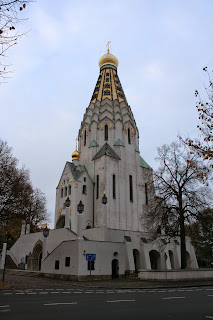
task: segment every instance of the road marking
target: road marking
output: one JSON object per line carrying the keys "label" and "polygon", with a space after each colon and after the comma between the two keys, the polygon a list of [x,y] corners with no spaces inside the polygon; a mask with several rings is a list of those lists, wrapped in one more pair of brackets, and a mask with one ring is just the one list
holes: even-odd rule
{"label": "road marking", "polygon": [[10,307],[10,305],[3,305],[5,306],[0,306],[0,308],[3,308]]}
{"label": "road marking", "polygon": [[107,301],[107,303],[111,303],[124,302],[133,302],[136,300],[134,299],[132,300],[113,300]]}
{"label": "road marking", "polygon": [[190,292],[195,291],[193,290],[187,290],[185,291]]}
{"label": "road marking", "polygon": [[212,319],[213,319],[213,316],[205,316],[205,318]]}
{"label": "road marking", "polygon": [[13,293],[3,293],[3,295],[11,295]]}
{"label": "road marking", "polygon": [[158,292],[166,292],[166,290],[158,290]]}
{"label": "road marking", "polygon": [[208,295],[209,297],[213,297],[213,295]]}
{"label": "road marking", "polygon": [[38,293],[34,292],[30,292],[32,293],[26,293],[29,295],[36,295]]}
{"label": "road marking", "polygon": [[[34,290],[41,291],[45,289],[43,289],[36,289]],[[53,290],[54,290],[54,289],[53,288]]]}
{"label": "road marking", "polygon": [[19,292],[15,293],[17,295],[24,295],[26,293],[22,292],[17,293]]}
{"label": "road marking", "polygon": [[45,304],[43,305],[48,306],[61,305],[70,305],[77,304],[77,302],[71,302],[69,303],[55,303]]}
{"label": "road marking", "polygon": [[213,288],[209,288],[211,289],[206,289],[204,290],[211,291],[213,290]]}
{"label": "road marking", "polygon": [[185,289],[178,289],[177,291],[181,292],[185,291]]}
{"label": "road marking", "polygon": [[187,297],[167,297],[165,298],[161,298],[164,299],[182,299]]}
{"label": "road marking", "polygon": [[39,294],[48,294],[48,292],[39,292]]}
{"label": "road marking", "polygon": [[0,310],[1,314],[3,312],[10,312],[12,310],[8,309],[4,309],[6,310]]}

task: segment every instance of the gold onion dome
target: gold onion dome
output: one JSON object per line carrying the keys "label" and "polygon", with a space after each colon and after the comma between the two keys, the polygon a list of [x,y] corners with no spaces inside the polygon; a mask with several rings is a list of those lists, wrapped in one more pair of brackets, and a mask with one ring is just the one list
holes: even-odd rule
{"label": "gold onion dome", "polygon": [[102,56],[99,61],[99,65],[100,69],[103,65],[108,65],[106,64],[114,65],[117,69],[118,65],[118,59],[113,55],[108,52],[108,53]]}
{"label": "gold onion dome", "polygon": [[77,147],[74,152],[72,154],[72,160],[79,160],[80,156],[80,154],[77,150]]}

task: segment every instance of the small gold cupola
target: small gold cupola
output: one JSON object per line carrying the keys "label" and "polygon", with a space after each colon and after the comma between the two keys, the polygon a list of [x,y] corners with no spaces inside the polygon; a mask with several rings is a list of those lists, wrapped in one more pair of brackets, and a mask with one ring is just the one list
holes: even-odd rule
{"label": "small gold cupola", "polygon": [[104,66],[105,65],[112,65],[116,67],[117,69],[118,65],[118,60],[114,55],[110,54],[109,47],[109,45],[111,41],[110,40],[107,44],[108,48],[107,49],[107,54],[103,55],[100,59],[99,62],[99,66],[100,68]]}
{"label": "small gold cupola", "polygon": [[79,139],[76,139],[76,146],[75,150],[72,154],[72,160],[79,160],[80,158],[80,154],[77,150],[77,140]]}

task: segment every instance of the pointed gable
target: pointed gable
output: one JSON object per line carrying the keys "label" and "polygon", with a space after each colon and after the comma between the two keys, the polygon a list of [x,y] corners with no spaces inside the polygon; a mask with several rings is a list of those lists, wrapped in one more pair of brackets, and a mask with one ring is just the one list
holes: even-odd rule
{"label": "pointed gable", "polygon": [[125,146],[121,140],[119,139],[115,142],[114,146],[121,146],[125,147]]}
{"label": "pointed gable", "polygon": [[119,156],[116,153],[109,145],[107,142],[106,142],[94,157],[93,160],[95,160],[105,155],[106,155],[115,159],[120,160],[121,160]]}

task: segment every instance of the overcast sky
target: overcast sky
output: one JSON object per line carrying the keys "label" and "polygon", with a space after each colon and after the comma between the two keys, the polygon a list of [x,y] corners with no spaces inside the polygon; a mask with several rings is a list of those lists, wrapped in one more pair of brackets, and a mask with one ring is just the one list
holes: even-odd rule
{"label": "overcast sky", "polygon": [[17,45],[7,53],[6,64],[13,64],[14,73],[7,83],[0,86],[0,137],[8,142],[20,163],[30,169],[33,186],[39,188],[47,195],[48,209],[52,217],[52,227],[55,207],[55,190],[66,162],[71,160],[71,155],[75,148],[75,141],[85,110],[88,106],[99,74],[98,60],[106,51],[106,43],[111,40],[111,51],[119,60],[118,74],[129,104],[133,111],[140,134],[140,154],[155,170],[158,165],[155,161],[158,147],[176,140],[178,134],[192,137],[196,135],[197,115],[194,93],[195,89],[202,90],[207,79],[201,68],[208,66],[212,71],[213,47],[212,34],[213,0],[128,0],[106,1],[38,0],[25,8],[22,14],[28,18],[19,29],[31,31],[19,41]]}

